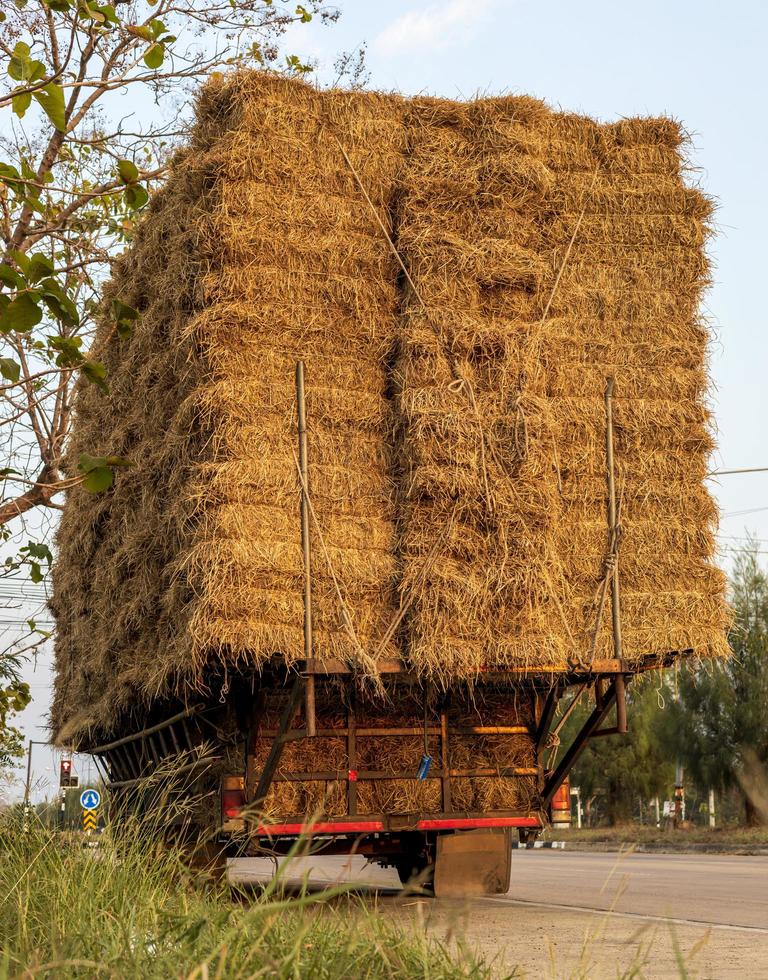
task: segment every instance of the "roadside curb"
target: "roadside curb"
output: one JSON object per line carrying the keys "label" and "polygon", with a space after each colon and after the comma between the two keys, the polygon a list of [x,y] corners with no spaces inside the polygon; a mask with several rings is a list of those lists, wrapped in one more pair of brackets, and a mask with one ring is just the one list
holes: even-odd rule
{"label": "roadside curb", "polygon": [[[612,853],[626,852],[672,854],[705,854],[741,856],[768,856],[768,846],[700,844],[695,843],[683,844],[616,842],[598,842],[568,841],[568,849],[572,851]],[[560,841],[538,842],[536,845],[565,847],[566,842]]]}
{"label": "roadside curb", "polygon": [[566,841],[537,841],[528,843],[512,842],[511,846],[514,849],[537,849],[541,848],[546,849],[565,849],[566,845]]}

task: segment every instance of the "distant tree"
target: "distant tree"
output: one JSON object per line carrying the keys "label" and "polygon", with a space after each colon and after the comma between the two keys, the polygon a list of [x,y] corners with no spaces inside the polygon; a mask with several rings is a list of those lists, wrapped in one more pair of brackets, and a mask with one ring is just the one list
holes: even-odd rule
{"label": "distant tree", "polygon": [[0,655],[0,779],[6,777],[21,757],[24,749],[22,735],[12,723],[13,716],[25,708],[30,700],[30,687],[19,678],[19,657],[9,652]]}
{"label": "distant tree", "polygon": [[[635,679],[627,689],[629,733],[591,740],[571,774],[572,785],[580,785],[583,801],[589,805],[593,821],[597,817],[613,826],[630,820],[638,815],[639,801],[647,801],[657,796],[665,797],[674,784],[674,764],[661,733],[661,706],[669,697],[665,679],[655,674]],[[593,708],[594,704],[584,704],[574,711],[561,736],[565,744],[569,744]],[[606,727],[614,723],[607,720]]]}
{"label": "distant tree", "polygon": [[702,787],[711,787],[724,791],[736,788],[742,793],[746,823],[750,825],[768,822],[765,806],[765,769],[768,762],[768,577],[759,565],[756,546],[737,555],[731,579],[731,601],[735,618],[730,640],[733,657],[723,664],[702,664],[680,672],[680,699],[672,705],[665,731],[666,738],[677,746],[689,777]]}

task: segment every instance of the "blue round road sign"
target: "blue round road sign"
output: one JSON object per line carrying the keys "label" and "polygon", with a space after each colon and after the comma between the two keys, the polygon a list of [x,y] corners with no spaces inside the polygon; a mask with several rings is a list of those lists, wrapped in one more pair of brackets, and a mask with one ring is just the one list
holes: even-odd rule
{"label": "blue round road sign", "polygon": [[101,801],[100,793],[94,789],[86,789],[81,793],[80,802],[82,808],[87,811],[97,809]]}

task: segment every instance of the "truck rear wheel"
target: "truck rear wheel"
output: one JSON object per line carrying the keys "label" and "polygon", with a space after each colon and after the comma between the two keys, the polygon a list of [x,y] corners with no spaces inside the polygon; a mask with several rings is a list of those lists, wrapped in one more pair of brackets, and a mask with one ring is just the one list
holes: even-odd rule
{"label": "truck rear wheel", "polygon": [[434,861],[429,844],[423,835],[415,834],[404,838],[401,853],[395,856],[393,862],[401,884],[405,886],[412,882],[414,884],[431,891],[433,887],[434,869]]}
{"label": "truck rear wheel", "polygon": [[430,863],[426,856],[405,855],[396,859],[395,866],[401,884],[405,886],[412,882],[426,889],[431,890],[433,886],[434,870],[434,865]]}

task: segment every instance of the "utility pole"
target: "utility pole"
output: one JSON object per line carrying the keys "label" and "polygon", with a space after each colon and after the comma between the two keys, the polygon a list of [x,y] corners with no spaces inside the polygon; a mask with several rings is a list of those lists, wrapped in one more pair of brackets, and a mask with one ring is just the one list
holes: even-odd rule
{"label": "utility pole", "polygon": [[50,745],[45,741],[28,739],[27,763],[24,798],[24,828],[27,829],[30,804],[32,765],[32,754],[34,745]]}
{"label": "utility pole", "polygon": [[[675,771],[674,812],[673,826],[676,830],[685,819],[685,805],[684,772],[682,761],[678,755]],[[676,661],[674,667],[674,701],[679,703],[680,699],[678,672],[678,661]]]}
{"label": "utility pole", "polygon": [[676,765],[674,801],[674,827],[678,828],[685,819],[685,801],[684,778],[684,769],[679,759]]}
{"label": "utility pole", "polygon": [[28,742],[27,764],[25,785],[24,802],[25,811],[29,804],[31,773],[32,749],[34,742],[31,738]]}

